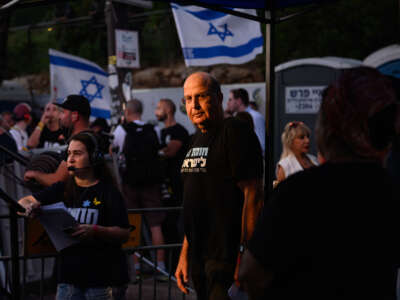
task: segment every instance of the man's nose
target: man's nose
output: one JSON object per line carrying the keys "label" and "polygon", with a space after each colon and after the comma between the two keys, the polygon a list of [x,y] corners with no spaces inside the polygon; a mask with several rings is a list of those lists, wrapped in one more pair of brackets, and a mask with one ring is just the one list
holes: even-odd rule
{"label": "man's nose", "polygon": [[199,99],[198,97],[194,97],[193,104],[195,109],[200,109],[201,107],[199,103]]}

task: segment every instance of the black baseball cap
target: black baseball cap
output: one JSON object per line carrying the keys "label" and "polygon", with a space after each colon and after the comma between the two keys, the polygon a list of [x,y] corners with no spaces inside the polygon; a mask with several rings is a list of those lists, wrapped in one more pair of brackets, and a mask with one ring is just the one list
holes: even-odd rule
{"label": "black baseball cap", "polygon": [[91,112],[90,104],[89,103],[88,99],[81,95],[69,95],[64,99],[62,103],[53,103],[56,105],[65,109],[72,111],[76,111],[81,114],[85,116],[90,116]]}

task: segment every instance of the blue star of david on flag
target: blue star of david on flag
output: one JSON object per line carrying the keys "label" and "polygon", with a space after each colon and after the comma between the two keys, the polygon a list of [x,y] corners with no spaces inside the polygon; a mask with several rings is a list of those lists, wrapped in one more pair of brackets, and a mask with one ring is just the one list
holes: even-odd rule
{"label": "blue star of david on flag", "polygon": [[223,28],[223,31],[218,31],[218,30],[210,21],[209,26],[210,24],[209,30],[207,34],[208,35],[212,35],[216,34],[222,41],[225,41],[225,38],[228,36],[234,36],[234,34],[228,29],[228,25],[227,23],[223,24],[225,25],[219,26]]}
{"label": "blue star of david on flag", "polygon": [[[92,101],[96,98],[102,99],[103,98],[101,92],[104,88],[104,85],[100,84],[97,80],[95,76],[93,76],[88,80],[80,80],[82,85],[82,88],[79,94],[87,98],[90,102]],[[92,86],[94,86],[96,90],[94,94],[92,91]]]}

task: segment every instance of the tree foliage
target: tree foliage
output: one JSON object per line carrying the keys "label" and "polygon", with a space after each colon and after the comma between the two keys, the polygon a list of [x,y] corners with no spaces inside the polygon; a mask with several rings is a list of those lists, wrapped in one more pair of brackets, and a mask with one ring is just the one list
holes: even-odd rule
{"label": "tree foliage", "polygon": [[[279,64],[294,59],[310,57],[333,56],[352,58],[361,60],[371,53],[382,47],[398,42],[399,32],[398,0],[367,1],[363,0],[343,0],[325,6],[321,8],[276,25],[275,30],[275,63]],[[48,49],[52,48],[83,57],[96,62],[105,68],[107,61],[107,36],[103,17],[100,11],[100,16],[87,23],[72,25],[61,25],[50,28],[17,31],[9,33],[8,54],[8,78],[22,75],[48,71],[49,66]],[[165,10],[166,13],[133,19],[129,24],[129,28],[140,31],[141,67],[164,66],[172,66],[177,63],[183,62],[182,52],[180,47],[175,24],[167,3],[157,1],[151,10],[129,7],[129,14],[133,16],[138,13]],[[12,16],[11,27],[55,20],[55,10],[54,6],[16,10]],[[88,16],[91,11],[94,0],[70,1],[70,13],[69,18]],[[256,60],[250,63],[251,67],[265,68],[264,55],[259,55]],[[301,9],[297,7],[280,11],[279,16],[292,13]],[[262,25],[264,33],[266,27]]]}

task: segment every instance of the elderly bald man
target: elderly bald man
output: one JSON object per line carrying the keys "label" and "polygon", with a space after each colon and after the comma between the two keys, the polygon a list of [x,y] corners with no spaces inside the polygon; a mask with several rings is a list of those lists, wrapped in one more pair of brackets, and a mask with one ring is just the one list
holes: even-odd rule
{"label": "elderly bald man", "polygon": [[262,182],[263,168],[261,148],[256,135],[248,124],[234,118],[224,119],[222,104],[223,97],[218,81],[207,73],[198,72],[189,76],[184,83],[184,102],[189,119],[199,129],[193,138],[181,168],[184,187],[184,214],[185,236],[176,273],[179,288],[187,294],[185,285],[188,281],[188,270],[190,264],[191,276],[199,299],[228,299],[228,289],[235,280],[240,244],[245,245],[252,234],[263,199]]}

